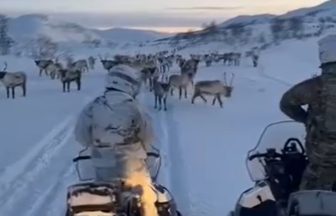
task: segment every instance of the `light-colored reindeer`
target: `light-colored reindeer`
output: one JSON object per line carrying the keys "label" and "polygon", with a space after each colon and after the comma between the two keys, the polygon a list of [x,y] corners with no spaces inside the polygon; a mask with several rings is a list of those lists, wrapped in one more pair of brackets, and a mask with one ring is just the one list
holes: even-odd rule
{"label": "light-colored reindeer", "polygon": [[19,71],[21,72],[7,72],[7,62],[5,62],[5,66],[3,70],[1,71],[0,72],[0,81],[2,82],[6,89],[7,93],[7,98],[11,97],[10,96],[10,89],[11,91],[12,97],[14,100],[15,96],[15,88],[17,87],[21,87],[22,89],[23,94],[24,98],[26,95],[26,91],[27,77],[26,73]]}
{"label": "light-colored reindeer", "polygon": [[235,75],[233,74],[229,85],[227,82],[227,77],[225,72],[224,74],[224,84],[223,82],[219,80],[202,81],[196,82],[194,90],[194,94],[192,98],[192,104],[194,104],[195,100],[197,97],[201,97],[205,103],[207,102],[206,97],[205,99],[204,95],[210,95],[214,96],[212,103],[212,105],[215,105],[217,99],[221,108],[222,106],[223,108],[223,103],[221,98],[222,94],[225,97],[230,98],[232,94],[233,88],[233,83]]}
{"label": "light-colored reindeer", "polygon": [[171,88],[170,90],[172,96],[175,88],[179,89],[179,98],[180,100],[182,96],[182,92],[184,89],[184,97],[187,98],[187,89],[190,83],[194,83],[193,82],[194,75],[191,73],[186,73],[179,75],[175,74],[170,76],[169,79],[169,84]]}
{"label": "light-colored reindeer", "polygon": [[[158,81],[159,77],[154,77],[153,80],[153,90],[155,102],[154,103],[154,108],[160,110],[162,110],[162,102],[164,106],[164,110],[167,111],[167,99],[169,92],[170,87],[169,83],[166,83]],[[158,105],[159,102],[159,107],[157,107]]]}

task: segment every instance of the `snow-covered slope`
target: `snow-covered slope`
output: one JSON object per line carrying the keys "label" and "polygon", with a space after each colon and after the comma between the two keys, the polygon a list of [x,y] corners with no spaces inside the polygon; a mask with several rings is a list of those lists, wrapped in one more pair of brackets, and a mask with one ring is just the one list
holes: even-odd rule
{"label": "snow-covered slope", "polygon": [[240,16],[236,17],[214,26],[210,26],[206,29],[194,32],[182,33],[168,39],[154,43],[156,44],[171,46],[179,50],[211,44],[222,43],[228,50],[235,50],[235,47],[244,47],[247,49],[257,46],[261,48],[290,39],[295,38],[301,39],[304,38],[319,37],[326,34],[336,32],[336,19],[334,18],[336,15],[336,0],[329,0],[324,3],[314,7],[296,10],[280,15],[263,14],[251,16]]}
{"label": "snow-covered slope", "polygon": [[[318,71],[318,64],[316,40],[310,39],[302,42],[292,40],[271,48],[261,54],[261,68],[252,69],[250,59],[244,59],[242,66],[234,68],[217,65],[206,69],[202,64],[196,78],[197,80],[222,79],[224,71],[235,73],[234,90],[232,98],[224,100],[224,109],[198,101],[193,106],[189,101],[193,90],[189,89],[189,99],[180,100],[175,96],[168,98],[168,112],[158,112],[153,109],[153,95],[144,89],[140,99],[151,114],[156,133],[156,146],[160,148],[163,158],[163,164],[159,180],[172,190],[183,215],[188,216],[196,215],[213,216],[225,215],[233,206],[240,193],[251,184],[246,171],[244,161],[247,150],[254,146],[262,129],[266,124],[287,118],[279,111],[278,104],[282,93],[295,83],[309,77]],[[29,216],[58,216],[64,214],[66,187],[78,181],[71,160],[77,154],[79,147],[72,135],[73,125],[78,113],[87,102],[103,91],[103,79],[105,74],[100,65],[94,71],[83,75],[83,88],[81,92],[73,91],[68,94],[62,94],[60,82],[37,76],[37,69],[30,59],[7,57],[1,57],[0,62],[6,60],[9,64],[8,70],[25,70],[28,74],[28,93],[27,98],[5,99],[4,92],[0,90],[0,134],[2,146],[0,168],[0,212],[4,215]]]}

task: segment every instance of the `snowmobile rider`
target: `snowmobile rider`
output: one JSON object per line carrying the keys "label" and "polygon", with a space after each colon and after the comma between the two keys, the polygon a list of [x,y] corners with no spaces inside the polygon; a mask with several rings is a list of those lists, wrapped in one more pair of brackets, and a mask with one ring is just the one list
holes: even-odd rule
{"label": "snowmobile rider", "polygon": [[148,216],[158,216],[155,204],[157,198],[152,186],[152,181],[145,160],[153,142],[154,134],[148,117],[140,105],[135,99],[140,90],[141,85],[140,74],[137,70],[126,65],[118,65],[111,69],[106,78],[106,90],[104,94],[98,97],[86,106],[79,116],[75,129],[75,135],[76,139],[81,145],[90,150],[97,181],[109,181],[119,179],[125,180],[126,186],[133,187],[141,187],[142,191],[141,199],[143,215]]}
{"label": "snowmobile rider", "polygon": [[[330,35],[323,38],[319,41],[319,54],[321,63],[320,67],[322,71],[321,75],[302,82],[289,89],[283,96],[280,103],[280,108],[284,114],[294,120],[305,124],[307,134],[305,142],[309,163],[303,175],[300,187],[301,190],[332,190],[336,182],[336,35]],[[308,105],[307,111],[301,106]]]}

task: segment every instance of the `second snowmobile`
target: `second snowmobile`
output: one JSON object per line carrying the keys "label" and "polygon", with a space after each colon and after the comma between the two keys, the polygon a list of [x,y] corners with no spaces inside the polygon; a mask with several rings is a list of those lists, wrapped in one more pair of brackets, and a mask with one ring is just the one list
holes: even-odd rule
{"label": "second snowmobile", "polygon": [[[79,156],[73,160],[76,165],[76,168],[79,178],[83,182],[68,187],[66,216],[142,216],[140,197],[141,189],[137,188],[129,188],[124,185],[122,179],[117,179],[112,182],[97,182],[94,176],[95,176],[92,164],[90,164],[92,158],[84,153],[88,150],[86,148],[80,152]],[[157,151],[155,152],[148,153],[148,159],[146,162],[150,170],[152,179],[154,183],[153,188],[157,195],[156,207],[157,207],[159,216],[181,216],[171,193],[166,187],[157,183],[157,180],[161,165],[161,159],[159,151],[155,149]]]}
{"label": "second snowmobile", "polygon": [[230,212],[229,216],[336,216],[336,193],[332,191],[299,191],[299,187],[303,173],[308,162],[304,146],[305,135],[306,133],[304,125],[293,121],[284,121],[275,123],[266,127],[261,136],[256,147],[248,152],[246,163],[249,174],[254,183],[253,187],[243,192],[239,198],[234,211]]}

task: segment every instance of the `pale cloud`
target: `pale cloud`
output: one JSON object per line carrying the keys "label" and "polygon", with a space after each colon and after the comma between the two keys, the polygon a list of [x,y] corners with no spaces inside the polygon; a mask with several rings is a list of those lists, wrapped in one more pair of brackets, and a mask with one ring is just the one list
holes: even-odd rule
{"label": "pale cloud", "polygon": [[234,10],[241,9],[244,7],[238,7],[240,6],[234,7],[235,6],[231,7],[224,7],[208,6],[202,6],[200,7],[180,7],[166,8],[169,10],[211,10],[209,11],[216,10]]}

